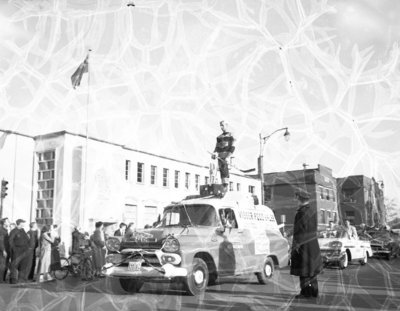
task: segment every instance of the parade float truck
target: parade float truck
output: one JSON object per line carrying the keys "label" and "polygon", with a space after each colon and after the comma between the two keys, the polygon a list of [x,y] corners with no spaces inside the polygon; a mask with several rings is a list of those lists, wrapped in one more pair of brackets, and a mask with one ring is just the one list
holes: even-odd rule
{"label": "parade float truck", "polygon": [[145,282],[162,282],[181,283],[190,295],[199,295],[206,290],[207,285],[215,284],[218,278],[232,277],[252,273],[256,275],[260,284],[265,284],[273,275],[275,268],[281,268],[288,265],[289,246],[287,240],[282,236],[272,211],[268,206],[258,205],[252,194],[246,195],[236,192],[228,192],[224,196],[219,193],[217,185],[201,186],[200,195],[190,196],[180,202],[173,203],[165,207],[162,219],[155,227],[136,231],[129,239],[111,238],[107,240],[106,245],[109,251],[103,271],[108,280],[118,280],[122,288],[128,292],[138,292]]}
{"label": "parade float truck", "polygon": [[344,228],[339,227],[335,232],[334,237],[326,237],[327,233],[329,236],[329,231],[320,234],[318,240],[321,252],[321,256],[323,260],[324,266],[331,265],[338,265],[342,269],[347,268],[349,262],[358,262],[362,265],[366,264],[368,260],[373,254],[370,242],[356,238],[349,239]]}

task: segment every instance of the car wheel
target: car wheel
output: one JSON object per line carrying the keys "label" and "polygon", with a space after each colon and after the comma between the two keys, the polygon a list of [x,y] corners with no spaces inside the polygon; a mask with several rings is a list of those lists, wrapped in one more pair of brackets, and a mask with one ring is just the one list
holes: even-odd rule
{"label": "car wheel", "polygon": [[189,295],[197,296],[205,292],[209,279],[209,272],[206,264],[203,259],[199,258],[194,258],[191,270],[188,275],[184,280],[184,285],[185,289]]}
{"label": "car wheel", "polygon": [[344,269],[347,268],[348,264],[348,256],[346,252],[345,251],[343,258],[340,260],[339,265],[340,269]]}
{"label": "car wheel", "polygon": [[120,281],[120,284],[123,290],[129,293],[134,293],[139,292],[142,287],[144,283],[142,280],[134,279],[121,278],[119,281]]}
{"label": "car wheel", "polygon": [[360,264],[363,265],[365,265],[366,264],[368,260],[368,256],[367,252],[364,252],[364,256],[363,259],[360,260]]}
{"label": "car wheel", "polygon": [[273,261],[270,257],[266,258],[266,259],[263,264],[263,268],[262,272],[255,273],[260,284],[266,284],[271,277],[273,276],[274,270],[274,265]]}

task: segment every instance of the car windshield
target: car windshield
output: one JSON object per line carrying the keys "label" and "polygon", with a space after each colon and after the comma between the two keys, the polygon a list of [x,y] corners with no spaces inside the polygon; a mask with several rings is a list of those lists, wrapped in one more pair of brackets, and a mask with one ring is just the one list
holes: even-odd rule
{"label": "car windshield", "polygon": [[216,212],[214,207],[210,205],[202,204],[180,204],[167,207],[164,212],[161,226],[188,226],[192,225],[197,226],[197,225],[204,226],[218,226]]}

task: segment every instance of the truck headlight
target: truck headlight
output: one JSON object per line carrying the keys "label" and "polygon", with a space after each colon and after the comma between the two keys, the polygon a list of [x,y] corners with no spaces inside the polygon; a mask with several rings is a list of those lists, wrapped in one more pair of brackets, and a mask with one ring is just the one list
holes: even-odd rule
{"label": "truck headlight", "polygon": [[172,237],[168,237],[164,242],[162,249],[164,252],[171,253],[175,253],[179,251],[180,249],[180,244],[178,240],[176,238]]}
{"label": "truck headlight", "polygon": [[114,237],[110,237],[112,238],[108,238],[105,243],[106,246],[109,251],[117,252],[120,248],[121,244],[121,242],[118,238]]}

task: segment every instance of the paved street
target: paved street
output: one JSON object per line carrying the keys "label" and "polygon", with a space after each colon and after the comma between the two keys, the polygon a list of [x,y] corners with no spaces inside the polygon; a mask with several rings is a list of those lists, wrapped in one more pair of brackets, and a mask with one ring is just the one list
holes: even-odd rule
{"label": "paved street", "polygon": [[181,290],[172,288],[165,284],[145,284],[139,294],[129,295],[124,293],[117,287],[112,290],[106,280],[102,279],[90,282],[81,282],[77,279],[69,278],[63,281],[54,281],[42,284],[28,284],[16,285],[0,284],[0,310],[55,310],[59,311],[80,310],[102,310],[106,311],[121,310],[400,310],[400,259],[393,259],[389,261],[382,259],[371,259],[365,267],[357,264],[351,265],[345,271],[334,268],[326,268],[320,278],[320,290],[321,294],[318,299],[300,300],[294,298],[298,290],[298,279],[290,276],[288,269],[278,271],[268,285],[259,285],[254,277],[235,279],[227,279],[215,286],[210,286],[204,296],[198,299],[184,294]]}

